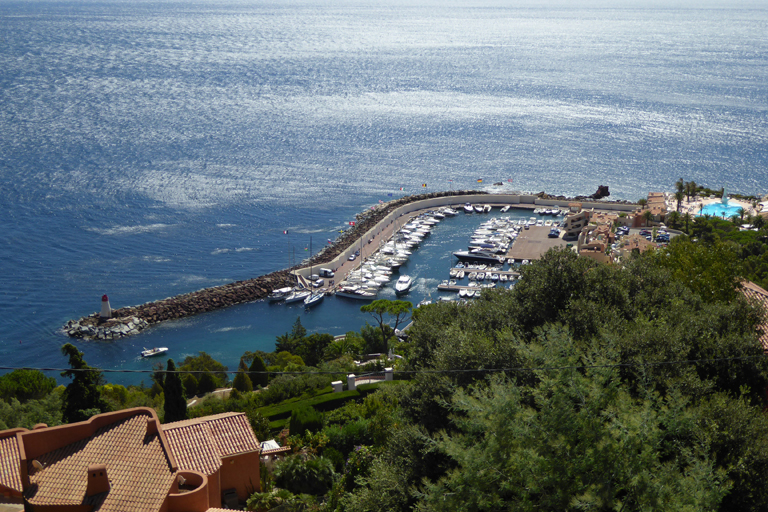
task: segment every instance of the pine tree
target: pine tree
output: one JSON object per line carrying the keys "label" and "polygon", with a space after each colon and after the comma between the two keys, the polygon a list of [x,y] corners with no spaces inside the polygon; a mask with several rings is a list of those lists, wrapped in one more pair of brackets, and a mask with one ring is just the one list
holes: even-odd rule
{"label": "pine tree", "polygon": [[246,372],[247,368],[243,360],[241,359],[238,372],[233,382],[233,387],[240,392],[244,393],[246,392],[250,392],[253,390],[253,386],[251,380]]}
{"label": "pine tree", "polygon": [[266,372],[266,367],[262,359],[259,355],[254,355],[253,360],[249,368],[249,377],[252,383],[253,387],[266,387],[268,383],[268,374],[259,372]]}
{"label": "pine tree", "polygon": [[164,382],[164,394],[165,398],[164,405],[164,422],[168,423],[183,420],[187,418],[187,409],[186,400],[184,396],[184,389],[179,374],[176,373],[176,367],[173,360],[169,359],[167,362],[167,371]]}
{"label": "pine tree", "polygon": [[72,370],[67,370],[61,373],[62,377],[72,378],[72,382],[67,386],[64,392],[62,409],[63,421],[67,423],[83,421],[95,414],[106,412],[108,408],[106,402],[102,400],[98,387],[102,376],[100,371],[87,371],[93,369],[83,360],[83,353],[78,351],[74,345],[67,343],[61,349],[63,355],[69,357],[69,364]]}

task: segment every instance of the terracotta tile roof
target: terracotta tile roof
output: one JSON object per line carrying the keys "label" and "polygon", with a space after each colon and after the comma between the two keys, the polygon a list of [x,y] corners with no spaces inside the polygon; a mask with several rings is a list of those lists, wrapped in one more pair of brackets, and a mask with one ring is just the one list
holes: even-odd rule
{"label": "terracotta tile roof", "polygon": [[759,331],[758,333],[760,342],[761,342],[765,351],[768,352],[768,291],[754,283],[749,281],[741,282],[742,286],[741,291],[748,299],[755,301],[758,304],[762,306],[766,314],[766,319],[762,324],[758,326]]}
{"label": "terracotta tile roof", "polygon": [[[45,467],[42,471],[35,470],[29,460],[30,485],[24,494],[31,505],[89,505],[98,512],[155,511],[160,509],[172,486],[174,474],[159,435],[148,433],[147,425],[151,417],[148,413],[140,413],[99,428],[93,435],[36,457]],[[97,494],[90,497],[86,496],[88,467],[93,464],[105,464],[110,484],[110,492]]]}
{"label": "terracotta tile roof", "polygon": [[8,488],[21,492],[22,490],[22,484],[20,474],[20,455],[16,433],[19,429],[15,429],[7,432],[7,436],[0,440],[0,484]]}
{"label": "terracotta tile roof", "polygon": [[220,468],[222,457],[247,452],[259,450],[260,445],[254,434],[246,415],[242,413],[224,413],[210,416],[166,424],[162,426],[170,448],[174,455],[180,468],[201,471],[207,475],[211,475]]}
{"label": "terracotta tile roof", "polygon": [[210,476],[216,473],[221,466],[221,456],[217,450],[211,429],[206,425],[194,424],[171,429],[167,429],[163,426],[169,448],[174,455],[180,469],[195,470]]}

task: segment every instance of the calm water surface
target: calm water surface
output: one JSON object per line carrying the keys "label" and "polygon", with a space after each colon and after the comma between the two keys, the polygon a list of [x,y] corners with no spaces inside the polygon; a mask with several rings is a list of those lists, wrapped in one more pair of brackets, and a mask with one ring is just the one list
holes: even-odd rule
{"label": "calm water surface", "polygon": [[[678,178],[741,193],[765,193],[768,164],[768,12],[758,4],[754,9],[663,9],[515,8],[482,1],[469,6],[383,2],[199,2],[0,1],[0,354],[7,366],[63,366],[61,324],[97,310],[101,294],[108,293],[114,307],[136,304],[270,272],[306,255],[311,235],[316,247],[337,235],[360,210],[405,193],[475,187],[513,178],[509,189],[570,195],[591,193],[601,184],[609,185],[613,198],[637,199],[651,190],[669,190]],[[243,350],[272,349],[275,336],[288,331],[298,315],[310,330],[341,334],[366,322],[357,305],[330,298],[313,311],[255,303],[158,326],[130,340],[109,343],[77,342],[90,364],[107,368],[147,368],[137,355],[142,346],[168,346],[175,360],[204,349],[234,369]],[[449,251],[464,247],[473,221],[462,217],[443,222],[407,268],[419,280],[413,297],[416,302],[446,277]],[[141,378],[128,374],[112,380],[135,383]]]}

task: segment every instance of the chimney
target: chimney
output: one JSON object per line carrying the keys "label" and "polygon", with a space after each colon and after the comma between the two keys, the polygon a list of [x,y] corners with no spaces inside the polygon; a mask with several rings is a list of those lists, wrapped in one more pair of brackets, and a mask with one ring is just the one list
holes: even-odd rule
{"label": "chimney", "polygon": [[108,297],[105,293],[101,300],[101,305],[100,318],[111,318],[111,309]]}
{"label": "chimney", "polygon": [[93,464],[88,466],[87,483],[87,490],[86,495],[90,497],[96,494],[110,491],[110,486],[107,474],[106,466],[103,464]]}

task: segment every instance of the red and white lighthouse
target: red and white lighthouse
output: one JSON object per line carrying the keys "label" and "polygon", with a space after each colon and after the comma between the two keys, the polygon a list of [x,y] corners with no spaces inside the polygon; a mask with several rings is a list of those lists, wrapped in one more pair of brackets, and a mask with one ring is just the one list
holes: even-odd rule
{"label": "red and white lighthouse", "polygon": [[108,297],[105,293],[101,300],[101,305],[100,318],[111,318],[111,309]]}

